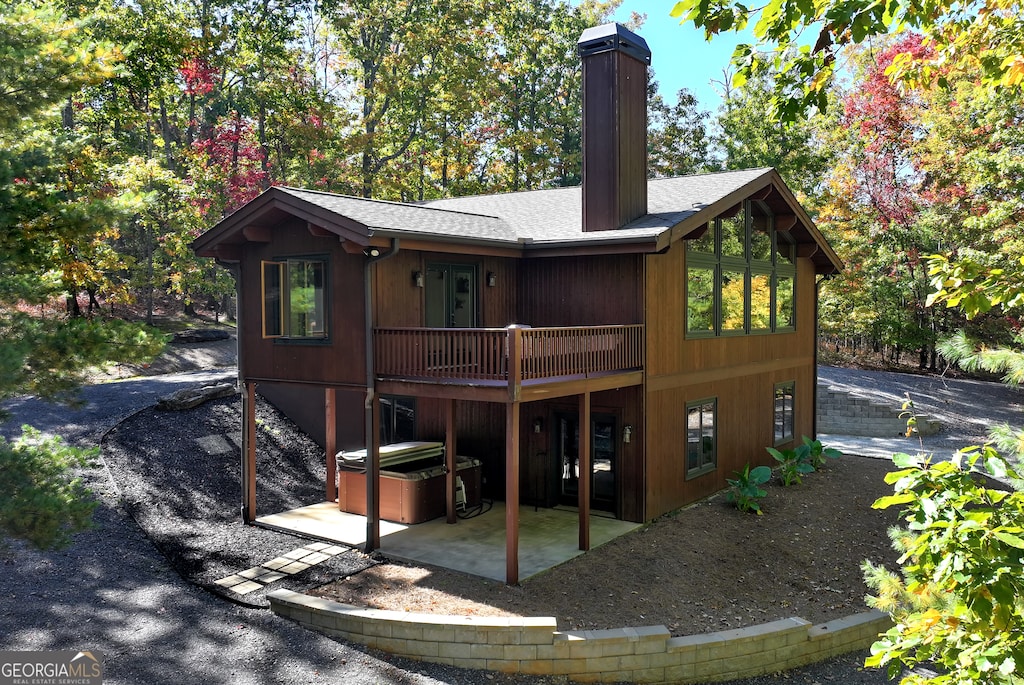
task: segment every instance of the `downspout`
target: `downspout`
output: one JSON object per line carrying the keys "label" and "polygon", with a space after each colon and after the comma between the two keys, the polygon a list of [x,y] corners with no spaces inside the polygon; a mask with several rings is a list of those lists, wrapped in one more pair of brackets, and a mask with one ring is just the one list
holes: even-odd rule
{"label": "downspout", "polygon": [[373,254],[378,251],[373,248],[366,249],[367,259],[364,265],[364,324],[366,371],[366,393],[364,405],[366,455],[366,515],[367,523],[365,548],[366,554],[374,550],[374,541],[378,538],[379,523],[378,519],[379,509],[377,480],[379,476],[379,455],[373,448],[375,430],[373,408],[375,397],[375,382],[373,344],[373,324],[372,265],[395,255],[399,249],[399,238],[392,238],[391,245],[388,251],[382,254]]}

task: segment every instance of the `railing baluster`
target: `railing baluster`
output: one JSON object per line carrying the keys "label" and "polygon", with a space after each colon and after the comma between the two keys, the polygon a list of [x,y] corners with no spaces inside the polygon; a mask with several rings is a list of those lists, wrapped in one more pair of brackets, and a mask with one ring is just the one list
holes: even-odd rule
{"label": "railing baluster", "polygon": [[[469,329],[383,328],[375,329],[373,345],[376,373],[383,375],[404,377],[471,379],[517,381],[611,372],[643,367],[644,347],[644,328],[642,323],[618,326],[519,329],[519,359],[512,359],[511,339],[508,329]],[[515,366],[521,371],[517,380],[509,375]]]}

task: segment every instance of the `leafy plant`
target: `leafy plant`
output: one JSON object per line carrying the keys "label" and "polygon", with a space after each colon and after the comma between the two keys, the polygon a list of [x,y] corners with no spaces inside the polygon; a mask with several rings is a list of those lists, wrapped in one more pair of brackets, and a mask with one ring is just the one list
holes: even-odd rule
{"label": "leafy plant", "polygon": [[59,549],[70,544],[70,534],[90,528],[96,502],[80,480],[71,474],[72,469],[88,465],[90,459],[98,454],[98,448],[85,450],[65,445],[59,436],[43,438],[37,429],[23,425],[21,436],[11,444],[0,436],[0,532],[26,540],[39,549]]}
{"label": "leafy plant", "polygon": [[797,448],[797,452],[806,452],[806,459],[815,470],[819,470],[826,464],[828,459],[836,459],[842,456],[842,452],[834,448],[824,447],[820,440],[812,440],[806,436],[802,437],[803,444]]}
{"label": "leafy plant", "polygon": [[923,455],[895,454],[892,461],[902,469],[886,475],[886,481],[894,486],[894,494],[875,501],[874,509],[903,505],[906,528],[891,531],[895,549],[901,552],[902,576],[865,561],[865,580],[877,595],[867,599],[870,605],[891,615],[895,625],[872,645],[867,666],[886,667],[891,678],[920,664],[935,664],[941,673],[930,678],[916,673],[903,679],[903,684],[1020,684],[1024,665],[1024,492],[990,488],[980,471],[983,465],[985,475],[1019,484],[1019,477],[990,445],[963,449],[950,460],[933,463]]}
{"label": "leafy plant", "polygon": [[757,500],[765,496],[767,492],[759,486],[771,479],[771,469],[766,466],[759,466],[752,469],[748,463],[743,470],[734,472],[737,477],[733,479],[727,479],[730,489],[727,495],[728,501],[733,502],[739,510],[745,512],[752,511],[759,515],[763,513]]}
{"label": "leafy plant", "polygon": [[769,453],[780,465],[780,474],[784,486],[802,483],[802,476],[815,471],[815,467],[809,461],[810,453],[804,444],[798,448],[781,451],[771,447],[766,448]]}

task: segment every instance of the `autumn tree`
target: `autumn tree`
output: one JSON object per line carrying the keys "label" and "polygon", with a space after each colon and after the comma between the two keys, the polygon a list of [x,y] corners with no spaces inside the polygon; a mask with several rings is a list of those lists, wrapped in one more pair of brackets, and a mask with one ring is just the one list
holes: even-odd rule
{"label": "autumn tree", "polygon": [[675,105],[667,103],[661,95],[656,93],[648,100],[648,173],[653,176],[674,176],[697,173],[714,169],[717,165],[712,157],[711,142],[707,127],[709,114],[699,109],[697,100],[688,90],[682,89],[677,93]]}
{"label": "autumn tree", "polygon": [[968,5],[946,0],[930,3],[878,3],[871,0],[850,0],[808,3],[791,0],[772,0],[762,5],[749,6],[734,0],[679,0],[670,14],[703,30],[707,39],[726,31],[742,31],[751,25],[756,44],[738,44],[731,60],[736,69],[734,84],[739,85],[751,77],[772,73],[775,86],[770,112],[789,119],[803,115],[811,106],[824,111],[828,101],[827,94],[848,47],[869,44],[878,38],[907,31],[919,33],[931,50],[901,53],[891,63],[887,76],[914,83],[943,85],[953,73],[976,73],[984,86],[999,89],[1020,89],[1024,83],[1024,7],[1019,0],[986,0]]}
{"label": "autumn tree", "polygon": [[87,366],[111,360],[134,361],[156,352],[162,341],[136,326],[98,317],[38,316],[60,295],[73,302],[69,314],[78,314],[78,288],[103,275],[99,260],[108,257],[102,243],[114,228],[128,200],[112,188],[112,172],[96,163],[100,152],[89,135],[66,127],[65,100],[81,88],[112,76],[120,56],[112,45],[92,38],[88,22],[70,19],[50,4],[8,3],[0,17],[0,48],[7,66],[0,75],[0,147],[0,399],[23,393],[70,399]]}
{"label": "autumn tree", "polygon": [[784,121],[765,117],[772,97],[772,80],[765,75],[747,80],[741,87],[725,87],[723,101],[712,123],[712,138],[727,169],[775,167],[813,212],[816,206],[816,198],[820,196],[823,184],[834,164],[835,148],[828,144],[826,132],[835,127],[835,115],[818,115],[798,120]]}

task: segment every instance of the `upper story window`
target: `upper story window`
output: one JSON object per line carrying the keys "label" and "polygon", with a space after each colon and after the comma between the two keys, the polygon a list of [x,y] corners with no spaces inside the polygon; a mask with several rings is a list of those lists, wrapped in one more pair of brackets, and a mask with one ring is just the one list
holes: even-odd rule
{"label": "upper story window", "polygon": [[776,231],[774,217],[768,206],[758,200],[747,200],[710,222],[700,236],[686,241],[686,333],[688,337],[703,337],[792,331],[795,326],[795,302],[796,280],[795,249],[787,233]]}
{"label": "upper story window", "polygon": [[304,257],[261,262],[262,273],[263,337],[297,339],[326,339],[328,334],[327,309],[327,258]]}

